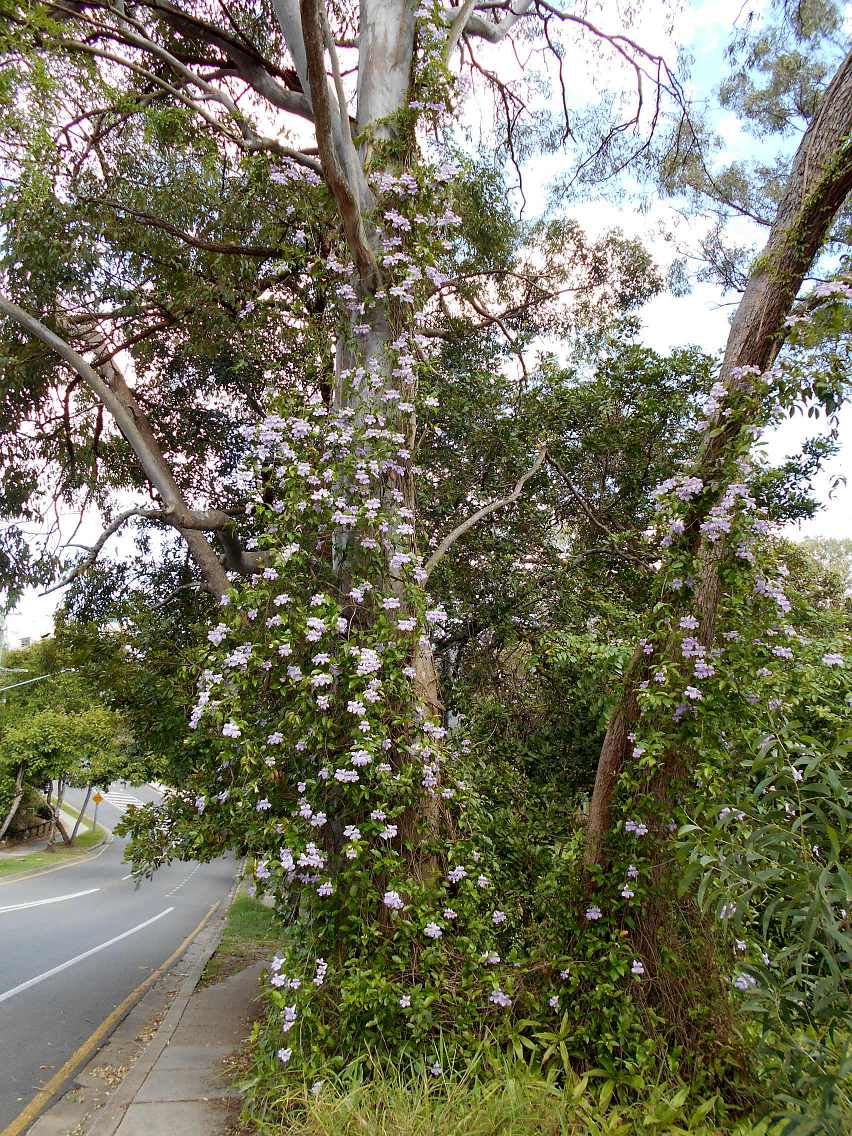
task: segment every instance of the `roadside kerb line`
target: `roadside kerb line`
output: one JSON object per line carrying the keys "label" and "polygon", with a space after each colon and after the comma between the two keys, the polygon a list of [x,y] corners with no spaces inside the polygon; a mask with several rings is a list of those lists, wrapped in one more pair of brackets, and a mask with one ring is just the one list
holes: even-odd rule
{"label": "roadside kerb line", "polygon": [[78,898],[95,893],[102,890],[98,887],[78,892],[50,898],[25,902],[17,904],[0,907],[0,914],[8,913]]}
{"label": "roadside kerb line", "polygon": [[0,1136],[21,1136],[39,1117],[62,1087],[95,1052],[103,1042],[142,997],[177,961],[205,926],[220,904],[218,900],[209,909],[197,925],[169,957],[133,991],[122,1002],[52,1076],[16,1118],[0,1132]]}
{"label": "roadside kerb line", "polygon": [[161,912],[157,915],[114,937],[101,944],[86,951],[65,962],[10,989],[0,995],[1,1003],[82,961],[98,953],[136,933],[144,929],[175,910],[173,906]]}

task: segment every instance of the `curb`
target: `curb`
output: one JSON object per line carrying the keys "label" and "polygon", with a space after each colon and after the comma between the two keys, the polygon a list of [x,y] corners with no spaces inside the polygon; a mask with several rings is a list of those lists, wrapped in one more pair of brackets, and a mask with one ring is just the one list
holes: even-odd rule
{"label": "curb", "polygon": [[113,1136],[142,1085],[173,1036],[208,962],[220,943],[229,911],[242,880],[240,872],[216,917],[204,927],[185,953],[200,945],[200,953],[193,962],[156,1033],[109,1101],[104,1105],[87,1131],[87,1136]]}

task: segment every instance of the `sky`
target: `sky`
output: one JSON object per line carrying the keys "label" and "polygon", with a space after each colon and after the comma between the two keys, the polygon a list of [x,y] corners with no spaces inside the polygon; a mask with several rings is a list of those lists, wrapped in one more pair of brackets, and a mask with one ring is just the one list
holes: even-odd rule
{"label": "sky", "polygon": [[[673,59],[679,47],[692,54],[690,95],[707,99],[724,73],[723,53],[733,25],[748,9],[759,15],[767,0],[685,0],[673,24],[666,4],[649,3],[630,32],[638,42]],[[660,295],[647,303],[641,313],[643,342],[661,352],[692,343],[713,354],[725,345],[732,300],[711,284],[699,283],[685,296]],[[671,246],[658,232],[660,224],[676,224],[680,219],[669,204],[660,201],[641,215],[633,205],[596,201],[574,206],[571,211],[592,235],[617,225],[629,235],[641,236],[663,267],[672,256]],[[790,530],[790,536],[852,536],[852,486],[842,486],[829,497],[832,476],[848,471],[852,482],[852,407],[847,407],[841,417],[841,453],[818,479],[814,491],[825,507],[812,519]],[[14,646],[24,635],[35,639],[52,631],[52,614],[62,599],[61,591],[42,596],[30,590],[6,620],[8,638]],[[753,155],[756,143],[731,113],[717,112],[714,123],[723,139],[728,160]],[[773,463],[796,451],[815,426],[808,420],[795,419],[767,437],[767,449]],[[576,91],[594,83],[593,68],[600,65],[580,51],[567,70],[571,87]],[[86,519],[77,538],[82,544],[97,539],[100,521],[94,516]],[[543,166],[529,184],[535,198],[536,187],[542,195],[551,171]],[[612,13],[598,21],[603,28],[619,27],[618,4],[612,0]],[[77,515],[65,517],[70,529],[77,523]]]}

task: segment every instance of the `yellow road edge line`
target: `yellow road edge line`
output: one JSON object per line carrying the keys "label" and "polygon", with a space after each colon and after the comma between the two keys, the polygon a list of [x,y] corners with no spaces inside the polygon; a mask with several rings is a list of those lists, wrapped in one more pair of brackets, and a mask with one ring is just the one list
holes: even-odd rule
{"label": "yellow road edge line", "polygon": [[[71,858],[67,862],[53,867],[13,876],[8,879],[0,880],[0,887],[17,883],[49,874],[96,859],[105,852],[112,842],[109,837],[105,837],[99,850],[92,853],[85,853],[78,857]],[[3,1132],[0,1136],[6,1136]]]}
{"label": "yellow road edge line", "polygon": [[216,901],[201,920],[166,961],[122,1001],[54,1074],[16,1118],[0,1132],[0,1136],[19,1136],[37,1120],[55,1094],[62,1086],[96,1050],[102,1042],[141,998],[170,968],[188,948],[193,940],[202,931],[222,901]]}

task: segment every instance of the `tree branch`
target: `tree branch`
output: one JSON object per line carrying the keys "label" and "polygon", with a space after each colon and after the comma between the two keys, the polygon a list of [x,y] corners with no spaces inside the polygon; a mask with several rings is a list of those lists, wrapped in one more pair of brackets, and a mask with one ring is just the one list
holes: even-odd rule
{"label": "tree branch", "polygon": [[222,510],[203,511],[183,509],[155,509],[143,507],[131,507],[116,516],[101,534],[95,544],[85,549],[87,555],[61,580],[44,591],[42,596],[66,587],[95,563],[108,540],[129,520],[135,518],[162,522],[180,530],[205,531],[221,531],[233,525],[234,518]]}
{"label": "tree branch", "polygon": [[[318,147],[324,173],[341,215],[347,241],[363,284],[370,291],[377,290],[381,282],[381,274],[365,231],[359,203],[359,187],[350,184],[335,145],[336,135],[343,133],[334,129],[331,117],[331,104],[324,62],[324,36],[318,0],[299,0],[302,36],[308,82],[316,129]],[[345,148],[347,142],[342,138],[340,147]]]}
{"label": "tree branch", "polygon": [[[516,22],[529,12],[533,5],[533,0],[510,0],[507,13],[498,23],[490,21],[475,13],[469,15],[457,35],[463,34],[475,36],[484,39],[493,44],[498,43],[507,36]],[[452,35],[456,23],[460,17],[464,20],[464,12],[468,5],[466,3],[446,10],[441,13],[443,22],[450,25]]]}
{"label": "tree branch", "polygon": [[[609,539],[615,541],[617,535],[601,521],[593,509],[572,483],[566,472],[554,458],[548,454],[546,461],[560,476],[574,499],[591,524]],[[649,562],[643,558],[631,552],[618,548],[616,554],[645,568],[649,568]]]}
{"label": "tree branch", "polygon": [[518,500],[526,483],[541,467],[547,456],[546,447],[542,447],[532,466],[519,480],[509,494],[479,509],[445,536],[424,566],[428,577],[452,545],[462,536],[483,519],[501,508]]}
{"label": "tree branch", "polygon": [[[0,311],[52,350],[78,375],[110,413],[135,455],[145,475],[160,495],[167,511],[177,516],[191,517],[193,511],[188,507],[142,410],[126,383],[114,360],[103,362],[99,372],[69,344],[35,317],[0,294]],[[224,594],[229,585],[225,572],[214,550],[202,534],[191,526],[181,530],[209,590],[218,596]],[[94,322],[88,339],[93,350],[102,344]]]}

